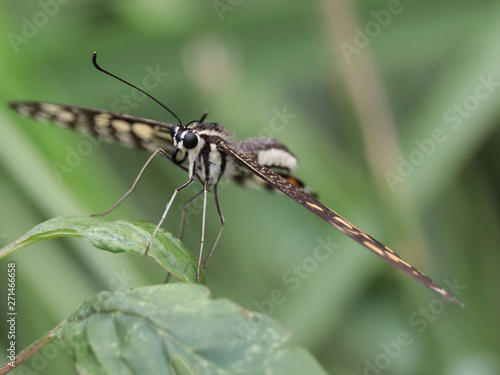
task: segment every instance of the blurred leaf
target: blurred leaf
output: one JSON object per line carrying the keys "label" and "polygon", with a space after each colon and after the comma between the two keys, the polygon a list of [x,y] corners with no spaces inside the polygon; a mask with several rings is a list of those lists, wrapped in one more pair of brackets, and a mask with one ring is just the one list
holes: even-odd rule
{"label": "blurred leaf", "polygon": [[[96,248],[114,253],[127,252],[143,255],[156,225],[150,223],[118,221],[106,222],[99,218],[93,217],[61,216],[46,221],[38,225],[28,232],[18,240],[0,250],[0,258],[30,244],[53,238],[66,236],[71,237],[83,237]],[[169,232],[160,228],[156,234],[147,255],[152,257],[164,268],[180,280],[186,282],[196,282],[196,275],[198,260],[179,240]],[[205,275],[202,267],[200,271],[200,281],[205,284]]]}
{"label": "blurred leaf", "polygon": [[249,373],[284,374],[296,373],[325,374],[310,354],[300,349],[290,349],[285,347],[288,336],[276,322],[260,314],[249,312],[227,300],[210,300],[206,288],[198,285],[175,284],[150,286],[124,292],[103,292],[85,301],[76,312],[66,319],[54,332],[65,348],[75,360],[79,374],[109,373],[114,374],[196,374]]}

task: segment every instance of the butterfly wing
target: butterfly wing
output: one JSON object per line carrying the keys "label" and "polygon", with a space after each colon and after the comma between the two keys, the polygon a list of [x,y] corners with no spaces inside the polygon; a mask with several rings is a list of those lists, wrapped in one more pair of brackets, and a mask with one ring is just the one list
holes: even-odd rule
{"label": "butterfly wing", "polygon": [[462,306],[460,302],[423,273],[400,258],[395,252],[384,245],[352,224],[341,216],[321,203],[301,188],[247,156],[236,150],[223,141],[219,141],[218,148],[231,157],[238,163],[248,169],[263,180],[270,184],[342,232],[417,281],[450,300]]}
{"label": "butterfly wing", "polygon": [[88,133],[100,139],[110,142],[116,142],[126,146],[140,148],[153,151],[160,147],[169,153],[173,150],[173,145],[170,132],[174,125],[157,121],[107,111],[75,106],[29,101],[11,102],[10,106],[18,112],[26,116],[45,122],[52,122],[60,126]]}

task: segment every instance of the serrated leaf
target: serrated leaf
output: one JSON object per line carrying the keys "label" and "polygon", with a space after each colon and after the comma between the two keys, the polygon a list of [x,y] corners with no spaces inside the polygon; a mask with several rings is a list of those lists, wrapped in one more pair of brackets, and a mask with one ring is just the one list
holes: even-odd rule
{"label": "serrated leaf", "polygon": [[[118,221],[108,222],[96,217],[61,216],[46,221],[34,227],[18,240],[0,250],[0,259],[14,251],[33,243],[57,237],[80,237],[84,238],[97,248],[115,253],[126,252],[142,255],[144,254],[148,243],[156,226],[150,223]],[[197,257],[186,248],[183,243],[169,232],[160,228],[156,234],[147,255],[153,258],[164,268],[180,280],[186,282],[196,282]],[[205,283],[204,269],[200,269],[200,282]]]}
{"label": "serrated leaf", "polygon": [[87,300],[79,309],[56,328],[53,334],[60,339],[63,346],[76,361],[76,366],[80,374],[288,374],[326,374],[306,350],[287,348],[288,334],[273,320],[261,314],[247,311],[227,300],[209,298],[208,290],[204,286],[188,284],[150,286],[124,292],[103,292]]}

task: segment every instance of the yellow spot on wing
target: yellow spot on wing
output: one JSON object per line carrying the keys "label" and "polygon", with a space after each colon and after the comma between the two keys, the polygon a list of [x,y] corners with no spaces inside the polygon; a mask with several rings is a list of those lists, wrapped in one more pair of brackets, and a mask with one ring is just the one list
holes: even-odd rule
{"label": "yellow spot on wing", "polygon": [[377,254],[381,256],[381,257],[385,257],[386,255],[386,253],[380,249],[380,248],[376,246],[371,242],[367,241],[363,241],[363,244],[368,248],[375,252]]}
{"label": "yellow spot on wing", "polygon": [[99,127],[104,127],[109,126],[110,116],[110,115],[106,113],[102,113],[95,116],[94,119],[95,124]]}
{"label": "yellow spot on wing", "polygon": [[[390,258],[393,262],[401,264],[403,264],[409,268],[412,269],[414,268],[396,255],[395,254],[392,250],[386,247],[383,250],[378,247],[371,242],[367,241],[363,241],[363,244],[370,249],[382,257],[386,257]],[[417,273],[413,270],[412,272],[416,275],[420,275]]]}
{"label": "yellow spot on wing", "polygon": [[112,122],[111,121],[113,127],[118,131],[122,133],[127,133],[130,131],[131,127],[130,123],[127,122],[122,120],[113,119]]}
{"label": "yellow spot on wing", "polygon": [[385,247],[386,251],[392,254],[395,254],[394,251],[387,247]]}
{"label": "yellow spot on wing", "polygon": [[412,266],[411,266],[407,263],[397,256],[392,252],[386,252],[386,255],[394,261],[394,262],[401,263],[408,267],[408,268],[412,268]]}
{"label": "yellow spot on wing", "polygon": [[344,226],[352,230],[353,228],[353,226],[346,220],[339,216],[336,216],[334,219],[338,222],[342,223]]}
{"label": "yellow spot on wing", "polygon": [[153,134],[153,128],[150,126],[146,124],[135,122],[132,126],[132,130],[137,136],[143,140],[147,140],[148,141],[152,140]]}
{"label": "yellow spot on wing", "polygon": [[43,109],[42,110],[53,115],[56,115],[60,113],[61,111],[61,106],[56,104],[46,103],[42,103],[39,107]]}
{"label": "yellow spot on wing", "polygon": [[57,120],[62,121],[60,122],[68,123],[74,121],[75,117],[75,116],[72,112],[66,111],[62,111],[57,114]]}
{"label": "yellow spot on wing", "polygon": [[308,202],[306,202],[307,204],[308,205],[320,211],[323,211],[323,209],[316,205],[312,203]]}

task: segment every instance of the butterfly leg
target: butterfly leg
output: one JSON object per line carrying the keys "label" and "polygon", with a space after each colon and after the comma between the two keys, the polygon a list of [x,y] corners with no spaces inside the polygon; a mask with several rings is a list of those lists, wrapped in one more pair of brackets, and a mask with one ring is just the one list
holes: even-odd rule
{"label": "butterfly leg", "polygon": [[[203,209],[202,230],[202,242],[200,250],[200,254],[198,270],[201,266],[201,255],[203,247],[204,241],[205,216],[206,208],[206,202],[208,190],[204,188],[187,202],[184,204],[182,212],[180,232],[179,235],[179,239],[183,240],[182,239],[185,224],[186,214],[188,207],[198,198],[203,194],[205,194],[204,199]],[[203,264],[205,268],[221,236],[223,228],[225,221],[220,206],[218,197],[217,184],[214,187],[214,193],[215,201],[221,225],[220,229],[214,242],[208,255]]]}
{"label": "butterfly leg", "polygon": [[181,221],[178,239],[182,240],[183,236],[184,229],[186,217],[186,213],[188,208],[196,199],[200,197],[204,190],[202,190],[184,204],[182,211]]}
{"label": "butterfly leg", "polygon": [[204,181],[203,196],[203,203],[202,226],[200,243],[200,247],[198,263],[197,270],[197,284],[199,281],[199,274],[201,266],[202,254],[203,250],[205,233],[206,213],[207,198],[208,188],[208,181]]}
{"label": "butterfly leg", "polygon": [[175,189],[174,192],[171,197],[170,200],[167,204],[164,212],[149,241],[146,249],[145,254],[146,255],[150,247],[155,236],[166,217],[169,210],[174,199],[178,192],[184,189],[192,184],[195,180],[195,175],[193,174],[187,182],[181,186]]}
{"label": "butterfly leg", "polygon": [[206,259],[203,264],[204,267],[206,267],[211,256],[220,238],[225,222],[225,220],[222,213],[219,202],[218,195],[217,185],[214,185],[214,196],[217,209],[219,217],[221,224],[221,226],[216,238],[208,255]]}
{"label": "butterfly leg", "polygon": [[[199,191],[197,194],[184,204],[182,211],[181,221],[179,233],[178,238],[182,241],[185,223],[186,217],[187,208],[198,198],[200,197],[204,190]],[[164,283],[168,283],[171,274],[167,273]]]}
{"label": "butterfly leg", "polygon": [[161,154],[171,160],[171,158],[165,150],[158,148],[149,158],[144,165],[138,175],[131,188],[120,198],[116,204],[106,211],[102,212],[102,213],[90,215],[93,217],[106,215],[115,209],[133,192],[134,192],[137,185],[140,179],[148,166],[152,160],[157,154]]}

